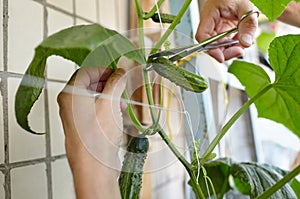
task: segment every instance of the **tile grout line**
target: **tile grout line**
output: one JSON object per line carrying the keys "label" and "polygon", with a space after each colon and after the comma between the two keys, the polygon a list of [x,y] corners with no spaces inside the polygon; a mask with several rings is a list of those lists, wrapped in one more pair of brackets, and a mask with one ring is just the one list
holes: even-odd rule
{"label": "tile grout line", "polygon": [[76,16],[74,17],[90,23],[94,23],[96,22],[91,20],[76,14],[76,11],[75,14],[69,12],[56,6],[46,2],[43,1],[45,0],[31,0],[38,3],[39,3],[48,8],[50,8],[54,10],[62,13],[63,14],[73,17]]}
{"label": "tile grout line", "polygon": [[96,22],[99,23],[100,23],[100,10],[99,7],[100,9],[100,4],[99,0],[95,0],[96,6]]}
{"label": "tile grout line", "polygon": [[[6,166],[9,165],[9,127],[8,122],[9,124],[8,117],[8,84],[7,77],[2,77],[1,80],[2,86],[1,91],[3,102],[3,120],[4,142],[4,159],[5,169],[4,173],[5,177],[5,185],[4,183],[5,197],[6,199],[10,199],[11,197],[11,176],[10,169]],[[7,72],[8,70],[8,15],[9,17],[8,8],[8,0],[3,0],[3,53],[3,61],[4,71]]]}
{"label": "tile grout line", "polygon": [[57,155],[53,156],[49,159],[50,158],[39,158],[27,160],[17,161],[19,162],[13,162],[9,164],[0,164],[0,172],[6,173],[4,172],[9,169],[13,169],[28,166],[30,166],[43,163],[47,161],[47,159],[52,162],[56,161],[57,160],[65,159],[66,157],[65,153],[60,155]]}
{"label": "tile grout line", "polygon": [[[48,199],[52,199],[53,198],[52,173],[51,154],[51,146],[50,127],[49,105],[48,96],[49,98],[48,91],[48,83],[49,82],[45,81],[44,98],[44,110],[45,128],[46,132],[47,132],[45,136],[46,158],[45,157],[46,170],[47,190],[47,195]],[[45,39],[48,35],[48,12],[46,4],[47,4],[47,0],[43,0],[43,33],[43,38]],[[45,69],[45,79],[47,79],[47,66]]]}

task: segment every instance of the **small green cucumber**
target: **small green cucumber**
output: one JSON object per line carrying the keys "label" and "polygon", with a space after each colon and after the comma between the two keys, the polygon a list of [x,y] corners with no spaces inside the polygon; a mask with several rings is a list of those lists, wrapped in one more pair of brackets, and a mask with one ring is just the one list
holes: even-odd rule
{"label": "small green cucumber", "polygon": [[184,69],[185,68],[179,67],[177,66],[167,59],[163,57],[159,57],[150,61],[154,70],[160,75],[168,79],[176,84],[181,87],[189,91],[198,92],[202,92],[208,88],[208,85],[205,79],[202,77]]}
{"label": "small green cucumber", "polygon": [[119,178],[119,185],[121,193],[122,199],[138,199],[142,183],[142,180],[143,168],[149,147],[149,143],[148,139],[144,136],[136,136],[131,139],[128,145],[126,154],[125,154],[123,163],[122,167],[122,171]]}
{"label": "small green cucumber", "polygon": [[164,13],[160,13],[160,18],[159,19],[159,14],[157,13],[156,13],[150,18],[155,22],[160,23],[160,20],[161,18],[161,22],[164,23],[172,23],[174,20],[176,16],[169,14]]}

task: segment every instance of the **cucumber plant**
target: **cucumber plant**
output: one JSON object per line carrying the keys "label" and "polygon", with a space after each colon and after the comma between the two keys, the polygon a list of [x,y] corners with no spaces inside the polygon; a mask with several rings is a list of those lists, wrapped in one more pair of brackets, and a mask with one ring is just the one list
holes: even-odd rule
{"label": "cucumber plant", "polygon": [[[245,87],[250,98],[223,127],[201,156],[195,145],[193,160],[187,160],[177,149],[158,122],[160,114],[154,111],[153,107],[154,103],[149,73],[146,69],[147,64],[151,63],[157,73],[175,83],[183,88],[192,92],[203,92],[208,86],[204,78],[177,66],[164,58],[158,58],[154,60],[148,59],[145,53],[143,21],[150,18],[171,24],[152,49],[151,54],[157,52],[175,28],[188,8],[192,0],[185,0],[180,10],[175,16],[163,13],[159,16],[157,9],[163,4],[164,0],[158,0],[156,5],[148,12],[143,11],[139,0],[134,0],[136,12],[137,12],[140,49],[139,51],[129,40],[117,32],[106,28],[98,24],[76,26],[65,29],[46,38],[35,50],[35,55],[26,72],[17,91],[15,106],[17,122],[23,129],[35,134],[45,134],[36,132],[28,125],[28,116],[32,107],[42,91],[45,81],[44,74],[47,58],[52,55],[58,55],[74,62],[81,67],[88,66],[107,66],[116,69],[119,58],[124,56],[137,62],[144,66],[143,74],[153,125],[147,129],[138,121],[130,104],[128,104],[128,113],[136,128],[142,133],[130,141],[123,163],[123,170],[120,176],[119,183],[123,199],[138,198],[142,182],[143,165],[146,158],[149,145],[147,137],[157,132],[185,168],[190,177],[189,182],[198,198],[204,199],[213,194],[221,199],[227,191],[234,188],[229,182],[230,175],[234,180],[235,188],[242,193],[248,195],[252,198],[296,198],[299,193],[299,182],[294,178],[300,171],[300,164],[291,173],[272,166],[253,163],[236,163],[229,159],[220,158],[214,159],[213,150],[236,120],[254,103],[257,108],[260,117],[264,117],[285,125],[300,139],[300,94],[300,66],[300,35],[286,35],[274,39],[269,48],[269,55],[270,63],[276,75],[275,81],[271,82],[270,78],[260,67],[253,64],[235,60],[229,68],[229,72],[235,75]],[[290,0],[269,1],[269,6],[262,7],[261,1],[251,0],[259,8],[272,20],[280,14]],[[128,98],[128,93],[124,92],[123,98]],[[207,180],[211,186],[207,187]]]}

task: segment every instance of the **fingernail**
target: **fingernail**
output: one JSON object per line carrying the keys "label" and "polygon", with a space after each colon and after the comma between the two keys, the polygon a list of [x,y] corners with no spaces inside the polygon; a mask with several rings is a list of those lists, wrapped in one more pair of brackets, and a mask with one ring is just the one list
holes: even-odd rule
{"label": "fingernail", "polygon": [[241,37],[242,42],[247,45],[249,46],[252,45],[253,41],[253,39],[251,35],[249,34],[243,34]]}

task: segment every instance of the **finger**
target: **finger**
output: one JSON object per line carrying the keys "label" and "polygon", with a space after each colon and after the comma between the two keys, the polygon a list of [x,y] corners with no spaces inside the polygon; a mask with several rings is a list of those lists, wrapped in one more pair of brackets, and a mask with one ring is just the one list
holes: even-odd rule
{"label": "finger", "polygon": [[209,50],[208,53],[210,56],[214,57],[217,61],[221,63],[225,61],[225,58],[223,52],[220,48],[217,49]]}
{"label": "finger", "polygon": [[228,60],[235,57],[240,57],[244,55],[244,51],[242,47],[238,46],[234,46],[227,48],[223,51],[225,61],[226,60]]}
{"label": "finger", "polygon": [[[258,18],[256,13],[253,13],[248,16],[239,24],[238,31],[238,36],[240,43],[243,47],[247,47],[251,46],[254,42],[255,33],[257,29],[258,25]],[[240,6],[238,9],[238,14],[240,18],[247,12],[251,10],[254,10],[255,8],[251,2],[249,1],[248,0],[246,4],[243,4],[243,6],[239,5]]]}
{"label": "finger", "polygon": [[88,88],[93,84],[101,81],[105,81],[109,78],[113,71],[111,68],[105,67],[84,67],[80,69],[79,69],[75,76],[71,78],[70,84],[68,85],[74,85],[79,88]]}
{"label": "finger", "polygon": [[201,41],[214,35],[215,34],[214,30],[215,30],[216,23],[219,19],[220,21],[220,14],[217,8],[216,9],[214,5],[207,5],[206,3],[200,13],[200,21],[195,37],[198,42],[202,42]]}
{"label": "finger", "polygon": [[[102,93],[106,95],[111,96],[116,99],[119,99],[125,89],[126,83],[126,74],[124,69],[120,68],[119,68],[109,77],[102,92]],[[114,100],[108,100],[111,101],[116,101]]]}

